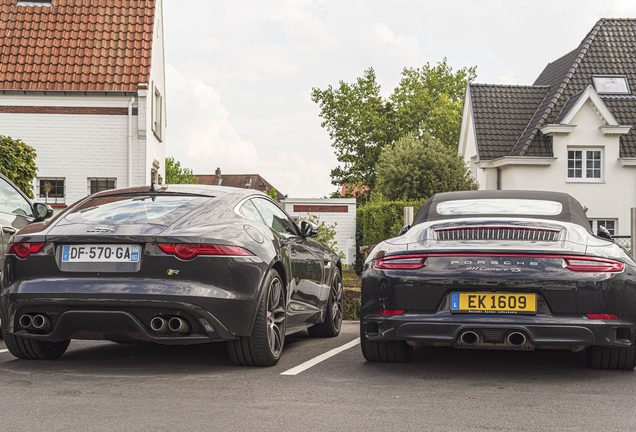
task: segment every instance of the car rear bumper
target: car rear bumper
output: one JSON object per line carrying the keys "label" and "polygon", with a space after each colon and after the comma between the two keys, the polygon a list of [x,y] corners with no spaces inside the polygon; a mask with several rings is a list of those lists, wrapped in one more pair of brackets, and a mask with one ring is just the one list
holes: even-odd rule
{"label": "car rear bumper", "polygon": [[[228,291],[213,286],[196,283],[172,283],[168,281],[123,279],[104,280],[71,279],[67,280],[39,280],[35,283],[23,282],[14,290],[2,296],[3,330],[15,335],[49,341],[58,341],[70,339],[103,339],[117,341],[149,341],[164,344],[190,344],[214,341],[229,340],[250,334],[260,292],[255,288],[250,294]],[[178,317],[187,321],[189,331],[185,333],[164,331],[158,332],[152,329],[151,320],[157,316],[165,318]],[[20,326],[20,317],[26,314],[33,316],[40,314],[48,318],[51,326],[44,332]]]}
{"label": "car rear bumper", "polygon": [[[457,347],[470,348],[459,339],[464,332],[471,331],[477,334],[479,338],[473,347],[497,349],[514,348],[524,349],[541,348],[562,348],[595,345],[613,347],[627,347],[632,345],[636,329],[633,323],[618,321],[590,320],[584,317],[557,317],[545,315],[530,316],[526,315],[496,315],[482,316],[455,314],[441,312],[436,314],[408,314],[390,317],[375,315],[365,316],[361,321],[361,332],[368,340],[383,341],[402,340],[427,345],[452,345]],[[522,347],[512,347],[507,340],[507,336],[513,332],[521,332],[527,339],[527,343]]]}

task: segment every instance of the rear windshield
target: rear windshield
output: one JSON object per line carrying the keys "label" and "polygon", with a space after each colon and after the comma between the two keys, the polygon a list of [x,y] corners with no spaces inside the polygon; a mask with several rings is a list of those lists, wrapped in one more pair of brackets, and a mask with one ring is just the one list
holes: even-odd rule
{"label": "rear windshield", "polygon": [[438,203],[436,209],[437,213],[441,215],[477,215],[481,214],[494,215],[529,215],[552,216],[561,214],[563,208],[561,203],[555,201],[539,200],[517,199],[477,199],[473,200],[462,200],[446,201]]}
{"label": "rear windshield", "polygon": [[211,198],[209,197],[183,196],[116,196],[97,197],[84,203],[66,216],[67,221],[75,223],[147,223],[167,225],[172,223],[185,214]]}

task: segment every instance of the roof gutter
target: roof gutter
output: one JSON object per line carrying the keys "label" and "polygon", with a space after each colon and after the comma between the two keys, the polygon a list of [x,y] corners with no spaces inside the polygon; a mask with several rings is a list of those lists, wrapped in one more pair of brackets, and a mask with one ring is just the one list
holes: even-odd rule
{"label": "roof gutter", "polygon": [[132,96],[137,94],[137,91],[77,91],[55,90],[16,90],[7,89],[3,90],[0,90],[0,94],[7,95],[64,95],[103,96]]}
{"label": "roof gutter", "polygon": [[517,156],[506,156],[492,160],[477,162],[476,166],[481,169],[494,168],[498,168],[503,166],[514,165],[550,166],[555,163],[557,159],[556,157],[539,157]]}

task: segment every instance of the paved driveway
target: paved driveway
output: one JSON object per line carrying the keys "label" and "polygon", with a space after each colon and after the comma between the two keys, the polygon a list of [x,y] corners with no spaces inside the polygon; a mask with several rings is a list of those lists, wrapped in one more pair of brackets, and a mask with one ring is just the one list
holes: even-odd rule
{"label": "paved driveway", "polygon": [[417,348],[412,362],[402,365],[365,363],[358,344],[305,369],[308,361],[316,363],[315,359],[358,339],[358,322],[345,322],[342,335],[335,339],[314,339],[303,333],[290,339],[279,365],[271,368],[245,368],[232,365],[221,343],[178,348],[150,345],[121,345],[104,342],[73,341],[69,350],[61,359],[48,362],[15,360],[9,353],[0,352],[0,431],[183,431],[238,430],[263,431],[278,430],[391,431],[395,430],[474,431],[528,430],[567,431],[636,430],[636,376],[635,372],[587,370],[582,353],[545,351],[525,352],[462,351],[443,348]]}

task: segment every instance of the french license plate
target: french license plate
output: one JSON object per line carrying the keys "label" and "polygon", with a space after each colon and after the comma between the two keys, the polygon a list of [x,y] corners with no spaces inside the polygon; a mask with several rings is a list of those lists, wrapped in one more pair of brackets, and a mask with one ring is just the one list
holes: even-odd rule
{"label": "french license plate", "polygon": [[523,314],[536,314],[537,306],[536,294],[514,294],[492,293],[451,293],[451,300],[450,311],[456,313],[480,313]]}
{"label": "french license plate", "polygon": [[139,262],[140,256],[140,245],[64,245],[62,248],[62,262],[123,262],[134,263]]}

